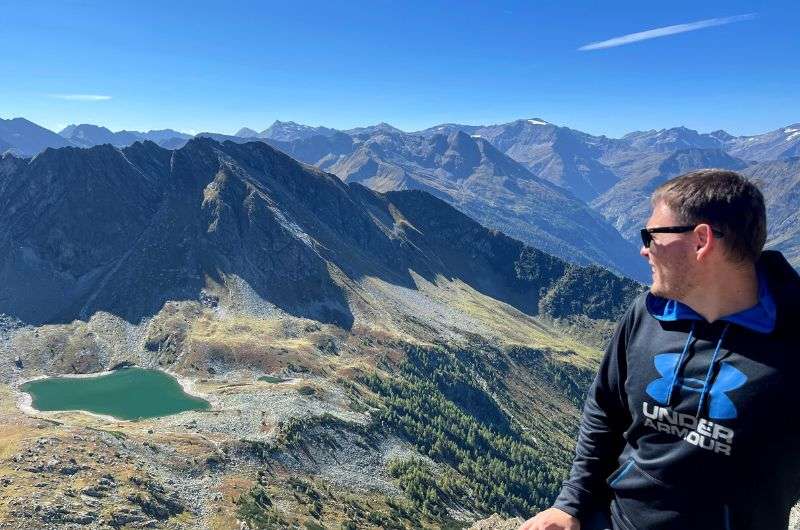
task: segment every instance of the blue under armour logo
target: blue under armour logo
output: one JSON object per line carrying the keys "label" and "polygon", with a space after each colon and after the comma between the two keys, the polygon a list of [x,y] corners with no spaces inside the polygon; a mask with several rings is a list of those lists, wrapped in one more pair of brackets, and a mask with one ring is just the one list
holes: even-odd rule
{"label": "blue under armour logo", "polygon": [[[708,393],[709,399],[709,418],[714,420],[723,419],[732,419],[737,417],[737,409],[726,393],[742,386],[747,380],[745,374],[728,363],[721,362],[719,371]],[[667,405],[667,399],[680,355],[676,353],[667,353],[654,356],[655,368],[662,377],[651,382],[646,388],[646,393],[663,405]],[[703,380],[690,378],[678,378],[676,389],[700,393],[704,384]]]}

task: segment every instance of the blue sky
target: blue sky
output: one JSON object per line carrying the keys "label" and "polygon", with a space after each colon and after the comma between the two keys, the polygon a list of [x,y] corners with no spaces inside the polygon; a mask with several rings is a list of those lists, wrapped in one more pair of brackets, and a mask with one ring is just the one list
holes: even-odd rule
{"label": "blue sky", "polygon": [[[592,133],[618,136],[633,130],[685,125],[706,132],[722,128],[734,134],[759,134],[800,120],[800,2],[586,2],[582,3],[518,1],[320,2],[89,1],[28,2],[0,0],[0,51],[4,57],[0,82],[0,118],[22,116],[54,130],[71,123],[96,123],[114,130],[172,128],[192,132],[209,131],[231,133],[244,125],[261,131],[276,119],[345,128],[385,121],[407,131],[445,122],[485,124],[537,117]],[[589,44],[651,29],[748,14],[743,20],[607,48],[579,51]]]}

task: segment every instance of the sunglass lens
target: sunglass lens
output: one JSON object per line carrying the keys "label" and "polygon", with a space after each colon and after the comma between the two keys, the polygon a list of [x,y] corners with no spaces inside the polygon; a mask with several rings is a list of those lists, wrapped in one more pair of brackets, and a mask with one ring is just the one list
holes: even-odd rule
{"label": "sunglass lens", "polygon": [[641,229],[640,233],[643,246],[648,249],[652,240],[652,234],[646,229]]}

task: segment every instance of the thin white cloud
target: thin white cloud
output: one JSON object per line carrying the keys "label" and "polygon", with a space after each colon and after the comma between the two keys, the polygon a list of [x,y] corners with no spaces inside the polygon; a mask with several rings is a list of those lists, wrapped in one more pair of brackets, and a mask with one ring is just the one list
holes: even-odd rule
{"label": "thin white cloud", "polygon": [[112,96],[107,95],[85,94],[50,94],[49,97],[57,99],[65,100],[70,101],[102,101],[111,100]]}
{"label": "thin white cloud", "polygon": [[756,13],[751,13],[735,16],[709,19],[693,22],[663,27],[635,33],[625,35],[602,41],[591,43],[580,47],[578,50],[585,51],[615,47],[645,40],[667,36],[717,26],[754,19],[757,15]]}

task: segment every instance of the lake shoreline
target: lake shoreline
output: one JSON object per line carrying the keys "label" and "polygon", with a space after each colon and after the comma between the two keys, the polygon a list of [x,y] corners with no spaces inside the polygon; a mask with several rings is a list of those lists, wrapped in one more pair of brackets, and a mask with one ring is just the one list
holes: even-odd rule
{"label": "lake shoreline", "polygon": [[22,386],[28,383],[44,379],[54,378],[67,379],[89,379],[112,375],[122,370],[130,368],[137,368],[141,370],[151,370],[165,374],[175,379],[184,394],[204,400],[211,409],[212,403],[209,395],[196,389],[196,383],[194,379],[183,376],[169,370],[154,368],[145,368],[134,365],[127,365],[112,370],[83,374],[60,374],[55,376],[41,375],[19,380],[13,386],[17,394],[16,405],[23,413],[34,416],[50,416],[72,412],[81,413],[104,421],[116,423],[150,420],[182,413],[197,411],[192,409],[162,416],[155,416],[147,418],[133,419],[126,419],[82,409],[40,410],[33,407],[33,394],[22,390]]}

